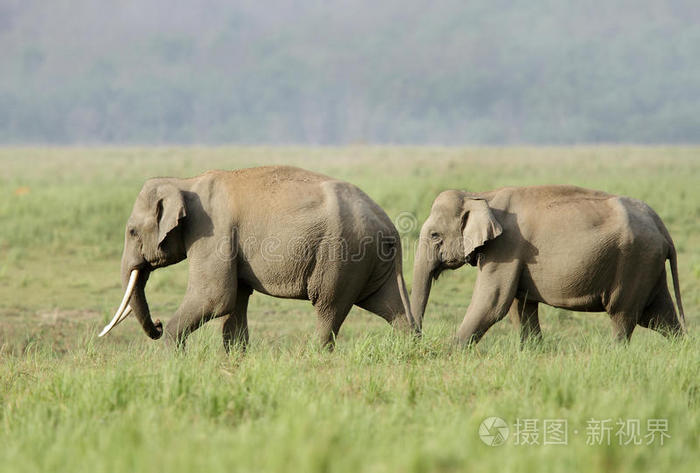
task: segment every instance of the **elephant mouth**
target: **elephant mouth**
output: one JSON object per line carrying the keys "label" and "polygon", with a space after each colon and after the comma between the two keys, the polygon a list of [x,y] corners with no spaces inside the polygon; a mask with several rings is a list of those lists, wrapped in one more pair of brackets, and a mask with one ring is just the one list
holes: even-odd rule
{"label": "elephant mouth", "polygon": [[144,263],[143,268],[149,271],[167,266],[169,265],[165,257],[160,256],[155,258]]}
{"label": "elephant mouth", "polygon": [[464,261],[453,260],[445,261],[441,263],[438,267],[431,272],[431,277],[432,275],[433,280],[437,280],[444,270],[452,270],[457,269],[464,265]]}
{"label": "elephant mouth", "polygon": [[452,270],[457,269],[462,266],[463,266],[464,262],[465,261],[455,260],[449,260],[444,262],[442,266],[443,266],[443,269],[450,269]]}

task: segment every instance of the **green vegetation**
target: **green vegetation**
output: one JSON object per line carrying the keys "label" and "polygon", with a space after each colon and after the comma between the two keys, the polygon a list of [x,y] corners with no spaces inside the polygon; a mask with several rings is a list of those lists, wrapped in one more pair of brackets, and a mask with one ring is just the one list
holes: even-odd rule
{"label": "green vegetation", "polygon": [[[302,471],[306,472],[487,471],[695,471],[700,457],[700,349],[696,334],[700,304],[700,148],[441,148],[349,147],[339,148],[165,148],[0,149],[0,472],[54,471]],[[252,343],[247,354],[224,355],[215,320],[193,335],[186,353],[176,354],[147,338],[130,318],[103,340],[95,337],[120,300],[119,264],[125,219],[145,178],[158,175],[190,176],[212,168],[233,168],[276,163],[296,164],[359,184],[394,220],[405,211],[423,221],[436,194],[447,187],[483,190],[508,185],[571,183],[644,199],[663,217],[678,247],[681,284],[691,338],[672,343],[655,333],[638,327],[628,348],[612,344],[607,315],[575,313],[543,307],[544,344],[519,351],[517,333],[506,320],[496,325],[472,352],[453,347],[450,339],[468,304],[475,275],[473,267],[445,273],[436,284],[427,310],[424,339],[417,343],[397,336],[376,316],[354,308],[341,332],[336,353],[322,353],[313,345],[315,316],[309,303],[252,295],[249,313]],[[154,316],[168,319],[185,291],[187,263],[154,272],[147,288]],[[541,444],[544,419],[567,419],[568,445],[515,445],[514,424],[517,419],[538,419]],[[670,438],[647,445],[618,445],[617,419],[640,419],[643,438],[649,419],[667,419]],[[486,446],[478,436],[479,424],[488,416],[500,416],[510,424],[510,439],[501,447]],[[611,419],[610,445],[586,445],[590,420]],[[410,249],[419,229],[407,228],[403,245]],[[404,270],[410,284],[413,254],[407,251]]]}
{"label": "green vegetation", "polygon": [[177,3],[167,0],[142,0],[136,5],[126,2],[14,0],[0,4],[0,143],[306,143],[319,144],[394,143],[500,144],[507,143],[698,143],[700,139],[700,54],[700,15],[696,0],[598,0],[578,1],[484,0],[433,2],[425,0],[355,0],[351,2],[239,1],[216,0]]}

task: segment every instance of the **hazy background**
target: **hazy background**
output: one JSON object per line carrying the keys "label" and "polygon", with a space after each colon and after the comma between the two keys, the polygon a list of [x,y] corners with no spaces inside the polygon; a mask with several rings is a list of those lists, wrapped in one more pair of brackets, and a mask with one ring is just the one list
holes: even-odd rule
{"label": "hazy background", "polygon": [[438,1],[405,0],[299,1],[150,0],[126,1],[69,0],[0,0],[0,143],[288,143],[313,144],[384,143],[499,144],[528,143],[700,143],[700,6],[697,1],[611,0],[511,1],[506,0]]}

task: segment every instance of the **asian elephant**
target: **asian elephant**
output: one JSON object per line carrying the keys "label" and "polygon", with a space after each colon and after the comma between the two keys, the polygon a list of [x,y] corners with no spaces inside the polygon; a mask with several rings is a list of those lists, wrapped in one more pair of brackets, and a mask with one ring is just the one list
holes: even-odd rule
{"label": "asian elephant", "polygon": [[223,338],[226,349],[233,343],[247,344],[248,338],[247,311],[249,297],[253,291],[277,297],[310,300],[318,316],[317,328],[321,343],[331,348],[342,324],[352,306],[357,305],[380,316],[396,327],[406,331],[416,331],[402,274],[401,247],[398,232],[385,212],[360,189],[351,184],[295,167],[271,166],[229,171],[211,171],[191,179],[159,178],[148,180],[138,196],[126,226],[121,272],[125,295],[113,319],[100,335],[106,334],[132,311],[151,339],[159,339],[164,331],[160,320],[152,321],[144,290],[151,271],[189,259],[189,278],[184,299],[165,329],[166,338],[181,346],[189,334],[211,318],[224,317]]}
{"label": "asian elephant", "polygon": [[[611,317],[614,335],[620,340],[629,340],[636,325],[652,328],[666,335],[685,334],[685,323],[679,286],[676,250],[668,231],[660,218],[647,204],[631,198],[570,186],[537,186],[533,187],[510,187],[483,193],[449,190],[437,195],[429,216],[422,226],[415,261],[411,303],[417,326],[421,326],[432,283],[444,269],[457,269],[466,263],[479,268],[471,301],[457,334],[458,341],[467,344],[476,343],[492,325],[509,313],[520,326],[522,344],[531,336],[541,337],[538,315],[538,303],[576,311],[607,312]],[[669,259],[679,316],[677,316],[667,285],[665,259]]]}

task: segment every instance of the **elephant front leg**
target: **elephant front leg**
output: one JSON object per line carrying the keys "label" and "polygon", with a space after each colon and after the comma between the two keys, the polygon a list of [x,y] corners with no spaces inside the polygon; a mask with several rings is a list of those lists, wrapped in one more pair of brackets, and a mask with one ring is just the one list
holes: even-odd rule
{"label": "elephant front leg", "polygon": [[514,300],[517,284],[518,265],[514,264],[509,265],[486,262],[480,270],[469,307],[462,323],[457,332],[457,338],[460,343],[467,345],[476,344],[490,327],[504,317],[508,312]]}
{"label": "elephant front leg", "polygon": [[540,341],[542,337],[538,314],[538,302],[529,300],[525,297],[516,299],[512,305],[509,313],[512,320],[520,329],[520,338],[521,350],[527,344],[528,340]]}
{"label": "elephant front leg", "polygon": [[185,342],[188,336],[208,321],[227,313],[231,312],[231,308],[228,309],[224,307],[218,309],[213,305],[205,303],[198,298],[186,298],[177,310],[175,315],[168,323],[165,328],[166,340],[168,343],[173,344],[178,348],[184,348]]}
{"label": "elephant front leg", "polygon": [[211,319],[235,312],[235,308],[237,297],[237,281],[235,275],[235,269],[214,264],[204,265],[191,262],[187,292],[175,315],[168,323],[165,329],[166,340],[183,349],[187,336]]}
{"label": "elephant front leg", "polygon": [[224,348],[228,354],[232,348],[239,347],[245,352],[249,339],[249,335],[247,319],[247,310],[249,297],[253,290],[248,287],[239,285],[236,300],[235,308],[233,312],[225,317],[222,327],[222,335]]}

